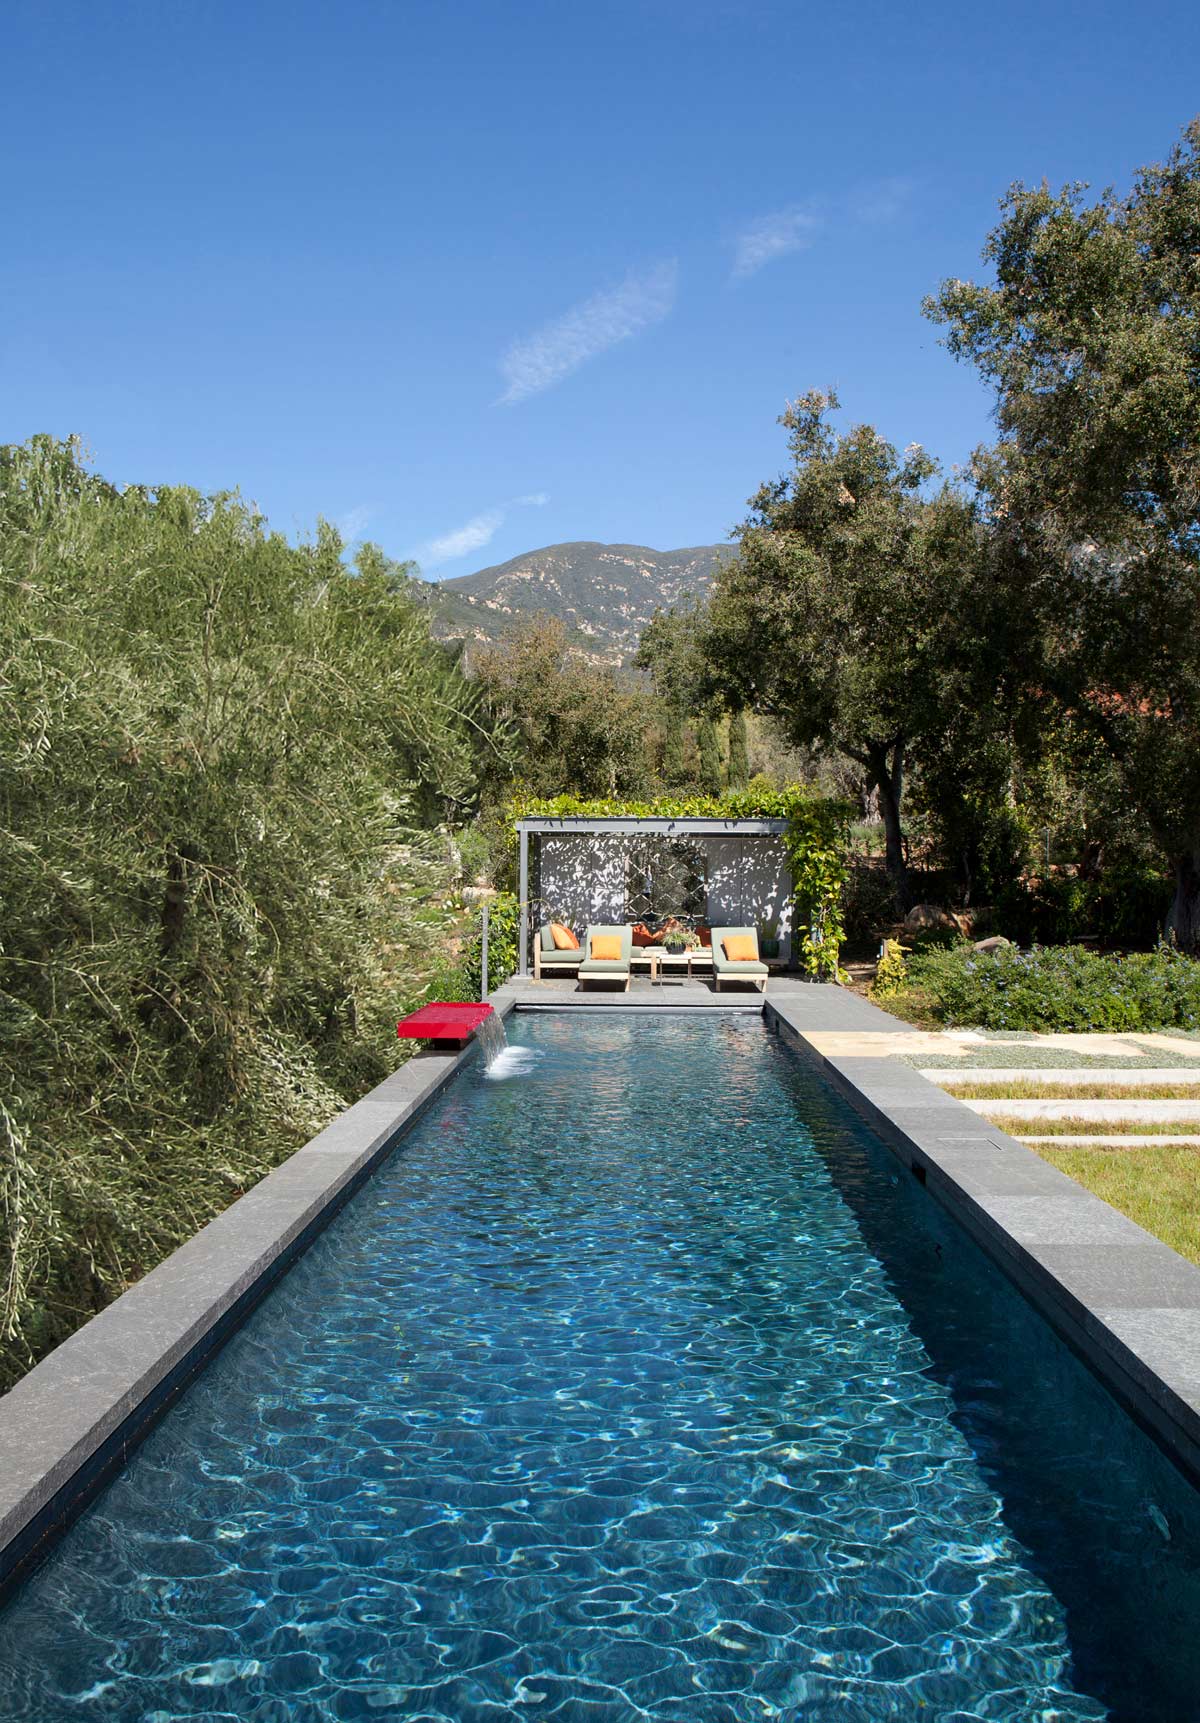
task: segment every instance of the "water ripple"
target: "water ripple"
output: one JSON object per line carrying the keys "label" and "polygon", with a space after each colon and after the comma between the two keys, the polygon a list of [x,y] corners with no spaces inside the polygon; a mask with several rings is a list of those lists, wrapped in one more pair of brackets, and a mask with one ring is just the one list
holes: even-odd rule
{"label": "water ripple", "polygon": [[234,1718],[270,1723],[346,1720],[724,1723],[994,1719],[1014,1723],[1194,1717],[1200,1536],[1191,1493],[1013,1293],[834,1101],[754,1021],[518,1020],[509,1071],[463,1077],[235,1338],[0,1618],[0,1711],[10,1720]]}

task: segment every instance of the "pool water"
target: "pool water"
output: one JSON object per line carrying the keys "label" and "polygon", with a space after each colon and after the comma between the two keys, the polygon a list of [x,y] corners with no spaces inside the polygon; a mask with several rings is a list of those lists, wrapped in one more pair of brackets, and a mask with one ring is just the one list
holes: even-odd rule
{"label": "pool water", "polygon": [[508,1083],[470,1066],[208,1368],[0,1616],[0,1715],[6,1719],[247,1719],[284,1723],[361,1719],[745,1723],[755,1720],[1172,1719],[1200,1717],[1200,1524],[1195,1494],[913,1180],[755,1017],[518,1017],[509,1038],[531,1054]]}

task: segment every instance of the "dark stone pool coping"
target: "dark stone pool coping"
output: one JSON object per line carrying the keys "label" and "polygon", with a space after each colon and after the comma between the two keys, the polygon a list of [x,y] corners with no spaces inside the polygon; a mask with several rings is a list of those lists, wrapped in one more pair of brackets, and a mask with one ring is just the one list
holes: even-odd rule
{"label": "dark stone pool coping", "polygon": [[[0,1399],[0,1593],[11,1587],[102,1484],[123,1465],[129,1453],[215,1350],[380,1162],[475,1050],[470,1045],[463,1053],[421,1052],[402,1066],[57,1348]],[[490,997],[503,1018],[514,1008],[512,989],[502,989]]]}
{"label": "dark stone pool coping", "polygon": [[[185,1385],[473,1054],[419,1053],[41,1362],[0,1401],[0,1590],[12,1586],[127,1456]],[[889,1146],[950,1210],[1186,1471],[1200,1482],[1200,1271],[919,1074],[891,1059],[821,1051],[822,1036],[907,1032],[908,1027],[838,987],[793,982],[777,985],[755,1006],[803,1055],[813,1060]],[[490,996],[502,1018],[516,1008],[553,1008],[553,1001],[516,981]],[[682,1002],[668,994],[649,1008],[678,1009]],[[647,1010],[644,998],[625,1008]]]}
{"label": "dark stone pool coping", "polygon": [[[821,1049],[830,1029],[814,998],[794,995],[766,1001],[765,1018],[820,1069],[912,1173],[942,1202],[1135,1418],[1152,1433],[1194,1483],[1200,1486],[1200,1269],[952,1096],[897,1060]],[[847,1030],[852,1009],[841,1011]]]}

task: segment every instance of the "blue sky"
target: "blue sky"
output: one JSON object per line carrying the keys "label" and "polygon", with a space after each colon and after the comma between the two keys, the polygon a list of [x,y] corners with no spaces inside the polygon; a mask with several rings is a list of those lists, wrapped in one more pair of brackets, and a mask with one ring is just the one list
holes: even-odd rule
{"label": "blue sky", "polygon": [[1002,192],[1013,179],[1126,184],[1135,165],[1163,157],[1200,103],[1200,9],[1171,0],[1149,12],[1126,3],[882,6],[703,0],[565,0],[106,4],[11,0],[5,8],[6,99],[0,114],[8,208],[0,264],[0,440],[79,432],[102,472],[116,480],[238,487],[291,536],[308,532],[319,514],[444,578],[562,539],[622,540],[669,548],[724,539],[756,486],[784,465],[780,410],[809,386],[836,385],[849,419],[872,421],[900,444],[919,440],[951,466],[990,433],[989,401],[975,377],[944,354],[919,302],[946,275],[972,275]]}

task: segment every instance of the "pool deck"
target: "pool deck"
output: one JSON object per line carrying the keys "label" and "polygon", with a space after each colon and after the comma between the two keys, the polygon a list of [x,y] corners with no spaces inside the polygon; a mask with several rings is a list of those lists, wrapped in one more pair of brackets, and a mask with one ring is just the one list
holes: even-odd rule
{"label": "pool deck", "polygon": [[726,1012],[740,1010],[762,1014],[765,1006],[779,1006],[798,1027],[855,1033],[912,1034],[911,1028],[844,988],[807,981],[791,975],[771,975],[765,995],[752,985],[728,986],[717,993],[710,979],[669,977],[653,984],[648,977],[634,975],[628,993],[613,987],[591,986],[583,989],[573,977],[515,978],[492,997],[503,997],[519,1009],[645,1011],[649,1010]]}
{"label": "pool deck", "polygon": [[[954,1215],[1191,1478],[1200,1482],[1200,1270],[896,1057],[938,1044],[843,988],[772,975],[765,996],[751,989],[715,993],[708,981],[635,979],[628,993],[579,988],[574,979],[513,979],[490,997],[502,1018],[515,1010],[756,1012],[843,1095],[919,1182]],[[391,1150],[474,1051],[423,1052],[411,1059],[41,1362],[0,1401],[0,1587],[14,1583],[105,1481],[258,1300]]]}

